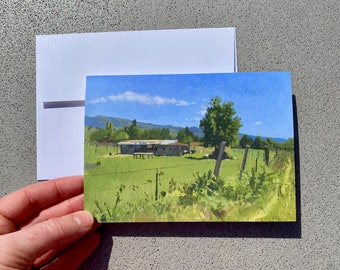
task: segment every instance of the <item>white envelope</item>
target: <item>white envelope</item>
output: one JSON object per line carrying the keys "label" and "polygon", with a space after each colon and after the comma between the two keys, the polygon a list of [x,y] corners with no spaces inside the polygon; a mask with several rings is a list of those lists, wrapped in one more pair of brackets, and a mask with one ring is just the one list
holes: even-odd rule
{"label": "white envelope", "polygon": [[237,71],[236,44],[236,28],[208,28],[206,29],[191,29],[118,32],[51,35],[40,35],[36,37],[36,83],[37,91],[36,95],[37,129],[37,180],[42,180],[71,175],[82,175],[84,170],[84,108],[86,75],[125,75],[148,74],[224,73]]}

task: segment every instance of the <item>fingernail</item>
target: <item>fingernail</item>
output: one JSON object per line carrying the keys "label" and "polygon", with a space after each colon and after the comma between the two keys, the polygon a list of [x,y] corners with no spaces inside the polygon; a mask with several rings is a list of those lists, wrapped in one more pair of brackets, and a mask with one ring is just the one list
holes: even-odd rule
{"label": "fingernail", "polygon": [[76,213],[75,212],[74,218],[73,216],[75,222],[81,227],[87,227],[92,226],[94,222],[94,218],[93,217],[89,212],[85,211],[81,211]]}

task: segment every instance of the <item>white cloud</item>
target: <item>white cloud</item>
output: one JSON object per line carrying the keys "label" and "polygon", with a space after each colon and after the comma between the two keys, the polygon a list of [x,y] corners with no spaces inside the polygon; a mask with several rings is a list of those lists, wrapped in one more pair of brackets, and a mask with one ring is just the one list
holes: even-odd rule
{"label": "white cloud", "polygon": [[172,98],[167,98],[159,96],[156,96],[152,98],[153,103],[157,105],[173,104],[177,104],[178,101],[176,99]]}
{"label": "white cloud", "polygon": [[139,94],[131,91],[127,91],[121,94],[108,96],[108,100],[109,100],[113,102],[123,101],[132,102],[137,102],[146,104],[151,105],[152,103],[152,99],[149,95],[145,94]]}
{"label": "white cloud", "polygon": [[260,126],[258,125],[262,125],[262,122],[261,121],[257,121],[256,120],[255,125]]}
{"label": "white cloud", "polygon": [[104,97],[100,97],[100,98],[90,100],[89,102],[90,104],[105,103],[107,101]]}
{"label": "white cloud", "polygon": [[205,116],[205,115],[207,111],[207,107],[206,106],[202,106],[200,111],[197,113],[201,116]]}
{"label": "white cloud", "polygon": [[170,98],[159,96],[151,96],[148,94],[141,94],[131,91],[126,91],[126,92],[116,95],[112,95],[106,98],[109,100],[113,102],[135,102],[144,104],[149,105],[162,105],[171,104],[179,106],[186,106],[190,105],[190,103],[186,101],[182,100],[178,100],[174,98]]}
{"label": "white cloud", "polygon": [[196,104],[194,102],[190,103],[186,101],[182,100],[179,100],[176,105],[179,106],[187,106],[191,104]]}

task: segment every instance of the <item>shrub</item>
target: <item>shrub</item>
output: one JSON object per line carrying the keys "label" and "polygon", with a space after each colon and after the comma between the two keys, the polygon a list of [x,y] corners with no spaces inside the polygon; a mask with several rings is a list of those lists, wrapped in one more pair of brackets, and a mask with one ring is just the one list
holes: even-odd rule
{"label": "shrub", "polygon": [[179,199],[180,204],[187,205],[192,204],[198,201],[202,198],[204,198],[208,196],[212,196],[222,190],[224,185],[224,181],[220,178],[216,178],[213,174],[211,170],[210,170],[202,175],[198,173],[194,174],[195,178],[196,177],[194,182],[190,184],[184,184],[180,190],[183,194]]}

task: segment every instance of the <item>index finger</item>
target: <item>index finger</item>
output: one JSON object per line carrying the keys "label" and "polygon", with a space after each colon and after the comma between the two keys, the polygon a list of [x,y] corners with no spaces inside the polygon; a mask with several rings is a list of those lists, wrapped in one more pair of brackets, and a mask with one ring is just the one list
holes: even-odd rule
{"label": "index finger", "polygon": [[0,199],[0,216],[2,216],[15,224],[23,222],[33,214],[37,212],[61,202],[67,199],[83,193],[83,176],[73,176],[69,177],[64,177],[35,184],[25,187],[6,196]]}

